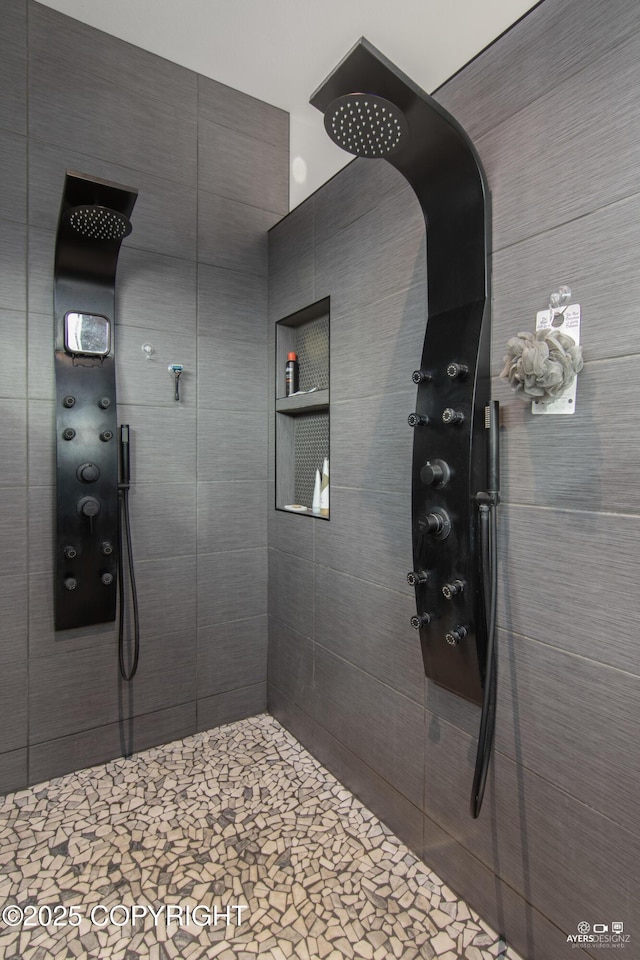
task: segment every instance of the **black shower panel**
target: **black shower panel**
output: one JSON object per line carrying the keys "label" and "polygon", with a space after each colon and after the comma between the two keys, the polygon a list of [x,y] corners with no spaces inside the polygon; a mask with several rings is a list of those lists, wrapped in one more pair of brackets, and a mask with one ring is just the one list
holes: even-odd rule
{"label": "black shower panel", "polygon": [[347,151],[363,157],[385,159],[405,176],[419,199],[426,222],[428,311],[421,365],[412,377],[417,385],[416,406],[408,421],[414,432],[412,479],[413,570],[406,577],[416,590],[416,614],[411,623],[419,633],[426,674],[437,683],[474,702],[481,703],[486,670],[487,626],[480,561],[477,493],[487,488],[487,434],[484,428],[484,412],[490,398],[489,356],[488,189],[480,161],[469,137],[454,118],[365,39],[360,40],[313,95],[310,102],[325,114],[325,127],[330,137]]}
{"label": "black shower panel", "polygon": [[54,287],[56,404],[56,549],[54,600],[56,629],[66,629],[114,620],[116,609],[118,537],[118,456],[114,351],[115,276],[121,241],[132,230],[129,220],[138,191],[68,170],[65,179],[56,238]]}

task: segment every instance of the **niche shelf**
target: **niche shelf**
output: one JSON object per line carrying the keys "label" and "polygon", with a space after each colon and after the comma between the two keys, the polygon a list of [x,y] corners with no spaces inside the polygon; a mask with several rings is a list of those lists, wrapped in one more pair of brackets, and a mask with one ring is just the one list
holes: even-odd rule
{"label": "niche shelf", "polygon": [[[330,514],[311,512],[316,469],[322,470],[324,459],[330,459],[330,404],[329,373],[330,299],[326,297],[276,322],[276,399],[275,403],[276,435],[276,509],[286,511],[289,505],[305,506],[307,511],[294,511],[302,515],[328,520]],[[285,365],[290,351],[297,352],[299,367],[299,391],[305,391],[316,388],[313,393],[300,392],[297,396],[285,397]]]}

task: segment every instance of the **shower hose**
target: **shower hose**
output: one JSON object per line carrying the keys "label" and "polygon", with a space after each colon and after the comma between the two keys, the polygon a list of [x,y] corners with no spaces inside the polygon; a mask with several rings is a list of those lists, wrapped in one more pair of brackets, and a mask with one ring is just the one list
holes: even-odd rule
{"label": "shower hose", "polygon": [[[129,425],[120,425],[120,481],[118,485],[118,520],[119,524],[118,573],[119,606],[118,639],[119,668],[122,678],[126,681],[132,680],[138,668],[140,641],[138,602],[131,542],[129,503],[130,473],[129,446]],[[125,661],[125,610],[127,605],[125,591],[124,559],[126,549],[128,572],[128,581],[130,589],[134,632],[134,645],[132,662],[128,670]]]}
{"label": "shower hose", "polygon": [[496,633],[497,601],[497,506],[499,502],[499,405],[497,401],[491,401],[485,410],[485,426],[489,429],[488,472],[488,492],[476,495],[479,505],[480,551],[482,594],[487,640],[483,699],[470,807],[472,818],[478,818],[482,806],[494,738],[497,680]]}
{"label": "shower hose", "polygon": [[471,799],[471,814],[474,819],[478,817],[482,806],[492,749],[495,721],[496,691],[496,661],[495,638],[497,593],[496,546],[496,505],[481,504],[480,509],[480,537],[481,543],[483,599],[487,626],[487,641],[485,679],[481,717]]}

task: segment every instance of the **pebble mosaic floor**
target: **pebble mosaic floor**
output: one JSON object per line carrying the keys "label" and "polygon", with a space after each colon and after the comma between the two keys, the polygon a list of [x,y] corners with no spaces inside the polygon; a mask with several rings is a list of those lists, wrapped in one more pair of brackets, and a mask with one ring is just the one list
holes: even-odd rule
{"label": "pebble mosaic floor", "polygon": [[0,956],[6,960],[198,960],[202,958],[224,960],[415,960],[520,960],[481,919],[270,716],[265,714],[40,784],[0,799]]}

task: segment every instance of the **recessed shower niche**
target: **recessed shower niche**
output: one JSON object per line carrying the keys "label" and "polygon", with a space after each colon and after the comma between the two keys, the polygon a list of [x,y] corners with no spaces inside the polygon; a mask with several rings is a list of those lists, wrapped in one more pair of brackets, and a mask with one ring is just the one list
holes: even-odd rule
{"label": "recessed shower niche", "polygon": [[[328,490],[321,505],[314,503],[317,471],[323,483],[323,467],[328,466],[330,457],[329,351],[330,333],[330,298],[326,297],[276,322],[276,414],[276,509],[329,519]],[[287,391],[286,368],[290,354],[296,354],[297,380],[293,393]]]}

